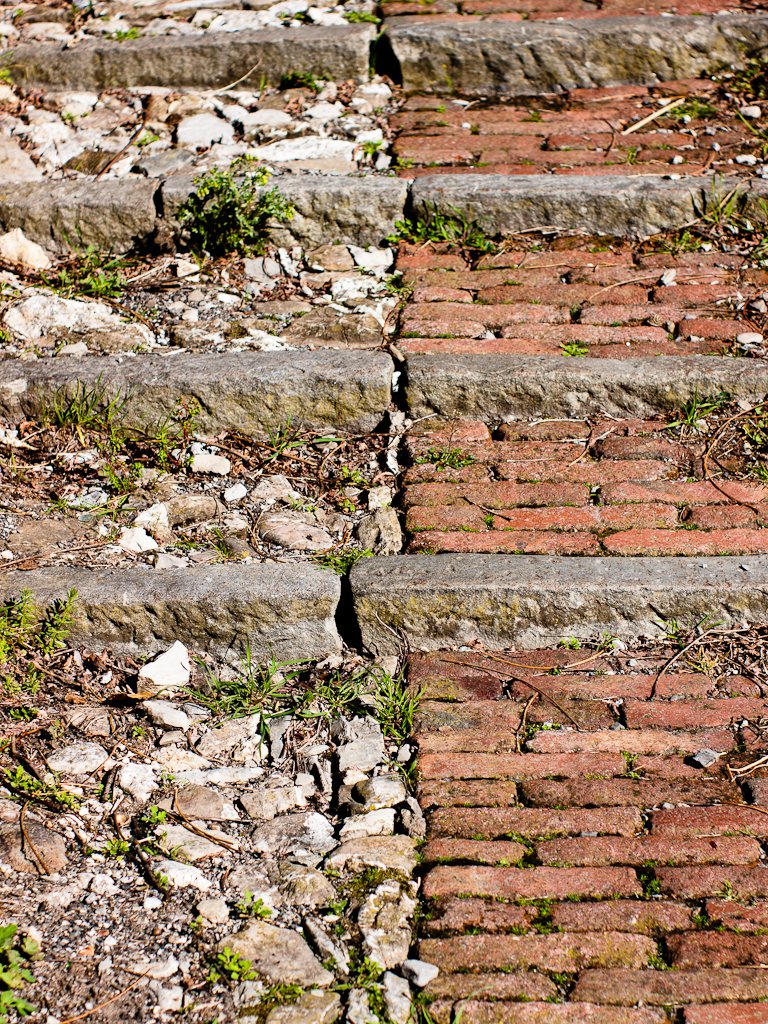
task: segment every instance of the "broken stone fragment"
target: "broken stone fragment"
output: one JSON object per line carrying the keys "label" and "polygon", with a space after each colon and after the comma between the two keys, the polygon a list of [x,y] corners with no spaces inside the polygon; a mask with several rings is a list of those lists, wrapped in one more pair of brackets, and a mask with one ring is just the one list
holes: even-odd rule
{"label": "broken stone fragment", "polygon": [[398,515],[395,509],[390,506],[386,506],[377,509],[372,515],[365,518],[358,524],[356,531],[357,538],[362,547],[367,550],[371,550],[378,555],[386,555],[399,554],[402,549],[403,541],[402,531]]}
{"label": "broken stone fragment", "polygon": [[271,513],[263,516],[259,523],[258,529],[259,535],[265,542],[289,549],[301,551],[327,551],[333,544],[333,539],[326,531],[316,526],[308,524],[301,513],[284,512],[286,513]]}
{"label": "broken stone fragment", "polygon": [[150,691],[155,693],[172,691],[185,686],[189,683],[191,669],[187,649],[178,639],[169,649],[159,656],[155,660],[144,665],[139,672],[139,689],[143,691]]}
{"label": "broken stone fragment", "polygon": [[296,931],[276,927],[261,921],[252,921],[238,932],[222,938],[218,944],[218,950],[228,949],[251,962],[251,968],[273,984],[298,984],[304,986],[326,987],[333,982],[333,975],[322,967],[303,938]]}
{"label": "broken stone fragment", "polygon": [[47,758],[47,764],[51,771],[68,775],[87,775],[97,770],[108,760],[109,756],[106,750],[97,743],[79,742],[62,747]]}
{"label": "broken stone fragment", "polygon": [[371,867],[400,872],[406,877],[410,877],[415,869],[417,861],[414,840],[408,836],[396,835],[391,836],[367,837],[346,842],[327,856],[328,865],[338,871],[351,871],[357,873],[367,867]]}
{"label": "broken stone fragment", "polygon": [[336,891],[333,885],[324,874],[316,869],[288,861],[282,861],[279,866],[281,881],[281,888],[292,904],[304,908],[312,908],[325,906],[336,898]]}
{"label": "broken stone fragment", "polygon": [[[0,236],[0,256],[5,259],[34,269],[43,270],[50,266],[51,260],[40,245],[28,239],[19,227]],[[0,179],[2,174],[4,152],[0,147]],[[2,145],[8,145],[4,139]]]}
{"label": "broken stone fragment", "polygon": [[387,879],[368,895],[358,913],[357,923],[363,936],[363,948],[369,958],[377,963],[384,969],[390,969],[399,965],[407,958],[411,940],[410,920],[417,902],[401,888],[401,884],[395,879]]}
{"label": "broken stone fragment", "polygon": [[53,875],[66,867],[68,861],[65,840],[55,832],[45,828],[40,820],[27,813],[24,822],[25,836],[19,824],[5,823],[0,824],[0,863],[6,863],[13,871]]}

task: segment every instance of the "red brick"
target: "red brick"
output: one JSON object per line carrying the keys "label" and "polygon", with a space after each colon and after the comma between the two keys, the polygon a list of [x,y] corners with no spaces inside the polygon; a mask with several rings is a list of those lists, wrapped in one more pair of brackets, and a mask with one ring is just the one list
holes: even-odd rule
{"label": "red brick", "polygon": [[709,305],[720,299],[724,299],[735,295],[738,287],[726,285],[679,285],[674,288],[674,296],[670,295],[670,290],[664,287],[653,289],[652,294],[653,303],[664,303],[670,301],[674,301],[685,308],[695,308],[705,305]]}
{"label": "red brick", "polygon": [[687,699],[669,702],[634,702],[625,706],[625,722],[630,729],[667,728],[672,729],[705,729],[726,726],[735,721],[765,716],[768,712],[768,701],[741,697],[725,698]]}
{"label": "red brick", "polygon": [[619,301],[628,303],[641,303],[647,300],[647,289],[634,286],[616,287],[607,292],[594,286],[580,284],[574,285],[552,285],[534,288],[521,285],[502,285],[481,289],[477,297],[479,303],[522,303],[537,302],[546,303],[553,306],[565,306],[569,308],[587,302]]}
{"label": "red brick", "polygon": [[462,934],[466,931],[480,929],[487,934],[495,934],[513,931],[527,930],[531,922],[537,915],[537,908],[474,898],[469,899],[449,898],[445,900],[435,901],[430,905],[430,912],[423,920],[421,927],[423,933],[430,936],[442,936],[454,934]]}
{"label": "red brick", "polygon": [[740,832],[749,835],[764,837],[768,836],[768,816],[747,805],[735,806],[714,806],[702,808],[689,808],[661,809],[652,813],[652,833],[680,839],[715,836]]}
{"label": "red brick", "polygon": [[[708,482],[655,481],[648,483],[638,483],[626,482],[608,485],[601,491],[601,501],[605,503],[642,502],[667,502],[678,505],[711,504],[727,504],[728,498]],[[768,501],[768,488],[761,484],[745,484],[729,481],[723,484],[729,495],[738,500],[753,504]]]}
{"label": "red brick", "polygon": [[[768,779],[764,778],[753,778],[746,781],[752,803],[766,807],[768,807]],[[730,678],[727,684],[731,684]]]}
{"label": "red brick", "polygon": [[600,456],[615,459],[663,459],[686,463],[690,461],[689,453],[693,446],[687,446],[658,437],[625,437],[609,436],[597,442],[594,449]]}
{"label": "red brick", "polygon": [[[437,739],[446,738],[460,744],[467,737],[474,748],[479,740],[494,747],[500,743],[514,746],[514,733],[519,726],[523,710],[522,705],[515,701],[474,700],[457,704],[422,700],[415,717],[416,732],[421,749],[426,750],[428,744]],[[539,703],[529,708],[527,718],[528,723],[554,722],[559,725],[565,724],[569,715],[585,730],[607,728],[613,721],[612,712],[601,703],[576,701],[565,698],[559,708],[547,703]]]}
{"label": "red brick", "polygon": [[658,306],[652,307],[647,304],[628,304],[622,305],[605,304],[583,307],[579,316],[579,321],[584,324],[589,324],[607,327],[620,326],[641,325],[645,323],[651,314],[676,323],[681,319],[684,314],[682,310],[675,306]]}
{"label": "red brick", "polygon": [[472,808],[454,807],[435,810],[428,817],[428,836],[432,838],[445,836],[472,839],[496,839],[511,835],[520,835],[529,837],[576,834],[585,831],[630,837],[642,827],[642,820],[638,808],[585,808],[560,810],[545,808]]}
{"label": "red brick", "polygon": [[589,266],[622,266],[626,268],[630,277],[635,270],[631,257],[609,251],[594,253],[588,252],[582,249],[560,252],[527,253],[523,251],[508,250],[504,252],[486,255],[481,258],[478,264],[479,269],[509,268],[516,269],[523,260],[527,269]]}
{"label": "red brick", "polygon": [[552,840],[535,844],[537,859],[541,864],[555,866],[570,866],[637,865],[650,861],[682,866],[709,864],[756,864],[761,856],[761,845],[754,839],[729,837],[719,837],[715,839],[690,839],[681,844],[679,840],[652,836],[639,836],[634,838],[616,837],[582,837]]}
{"label": "red brick", "polygon": [[[743,506],[729,505],[715,506],[692,507],[686,510],[683,517],[685,524],[708,530],[713,529],[719,530],[726,529],[755,527],[758,520],[754,511]],[[768,505],[765,505],[766,513],[768,516]],[[765,516],[761,515],[761,521],[765,521]]]}
{"label": "red brick", "polygon": [[[526,480],[549,481],[561,481],[567,483],[579,483],[591,486],[600,486],[604,489],[608,484],[625,481],[643,481],[666,480],[676,475],[678,471],[674,466],[661,462],[648,460],[630,461],[613,461],[602,460],[598,462],[583,462],[572,465],[565,463],[546,462],[539,465],[529,464],[524,473]],[[514,465],[500,459],[493,464],[500,479],[516,479],[524,474]]]}
{"label": "red brick", "polygon": [[570,999],[602,1004],[632,1006],[641,1002],[646,1005],[662,1006],[666,1005],[734,1001],[750,1001],[768,996],[768,972],[750,968],[730,969],[663,971],[648,971],[596,969],[581,973]]}
{"label": "red brick", "polygon": [[397,259],[397,269],[402,270],[409,268],[415,269],[423,267],[429,269],[464,270],[469,268],[463,258],[457,254],[441,254],[436,252],[429,246],[410,246],[401,244],[398,250]]}
{"label": "red brick", "polygon": [[589,775],[594,778],[621,774],[625,769],[624,757],[615,754],[551,755],[428,754],[418,758],[418,771],[422,779],[471,779],[476,778],[521,780],[529,778],[562,777]]}
{"label": "red brick", "polygon": [[[485,324],[476,319],[463,319],[454,315],[453,319],[430,317],[429,312],[442,310],[442,304],[431,305],[425,303],[426,312],[417,317],[405,316],[402,322],[402,335],[407,339],[409,335],[414,337],[435,338],[482,338],[486,332]],[[472,306],[473,311],[477,307]]]}
{"label": "red brick", "polygon": [[408,507],[408,489],[405,490],[404,499],[408,511],[406,517],[406,531],[413,533],[431,530],[458,531],[487,531],[489,528],[484,518],[485,514],[479,508],[469,505],[431,506],[414,506]]}
{"label": "red brick", "polygon": [[[662,675],[654,687],[656,675],[618,674],[598,674],[592,675],[562,674],[548,678],[543,686],[547,693],[557,698],[561,695],[579,699],[604,699],[620,697],[626,700],[649,700],[652,689],[657,699],[673,696],[705,696],[713,690],[713,680],[703,674],[672,671]],[[509,684],[509,695],[515,699],[528,698],[531,689],[514,680]],[[525,672],[516,673],[525,677]]]}
{"label": "red brick", "polygon": [[667,941],[667,950],[673,965],[680,968],[757,966],[768,962],[768,936],[756,935],[739,935],[732,933],[694,931],[671,936]]}
{"label": "red brick", "polygon": [[710,555],[761,554],[768,553],[768,531],[745,529],[715,530],[705,531],[642,529],[632,529],[606,537],[602,543],[608,553],[625,556],[638,555],[673,556],[678,555]]}
{"label": "red brick", "polygon": [[560,325],[528,327],[524,325],[518,325],[502,328],[502,338],[526,339],[532,341],[551,341],[558,345],[573,341],[589,346],[598,346],[608,344],[624,345],[628,342],[632,344],[643,342],[662,344],[668,341],[668,332],[662,328],[649,326],[617,327],[609,329],[583,324],[565,324]]}
{"label": "red brick", "polygon": [[468,1000],[457,1003],[441,1000],[430,1004],[429,1012],[436,1024],[449,1024],[459,1020],[464,1024],[667,1024],[668,1018],[664,1011],[649,1008],[599,1007],[581,1003],[525,1002],[482,1002]]}
{"label": "red brick", "polygon": [[[609,133],[587,135],[586,137],[580,134],[556,135],[550,135],[547,141],[547,148],[550,150],[572,148],[584,148],[585,143],[595,148],[606,148],[616,141],[614,136]],[[648,148],[685,145],[690,144],[690,136],[673,133],[664,135],[651,132],[633,133],[631,141],[637,145]]]}
{"label": "red brick", "polygon": [[649,956],[656,953],[656,943],[646,936],[615,932],[602,935],[586,933],[535,935],[465,935],[461,937],[442,939],[424,939],[419,944],[419,957],[447,972],[513,968],[520,969],[535,967],[556,972],[575,971],[591,967],[629,966],[638,968],[647,965]]}
{"label": "red brick", "polygon": [[694,336],[725,341],[734,341],[738,334],[744,332],[746,328],[743,322],[734,320],[706,318],[684,319],[679,322],[679,334],[682,338]]}
{"label": "red brick", "polygon": [[490,896],[503,899],[532,899],[541,898],[564,899],[571,895],[599,898],[642,895],[642,890],[633,869],[622,867],[594,868],[555,868],[539,867],[526,869],[452,865],[433,868],[424,878],[423,891],[425,897],[459,896],[463,894]]}
{"label": "red brick", "polygon": [[671,867],[655,868],[655,875],[664,893],[675,897],[697,899],[715,896],[727,890],[740,899],[768,896],[768,867],[734,867],[700,866],[698,867]]}
{"label": "red brick", "polygon": [[730,1003],[725,1005],[709,1006],[690,1006],[685,1009],[685,1024],[768,1024],[768,1007],[767,1003],[739,1004]]}
{"label": "red brick", "polygon": [[647,808],[665,803],[694,805],[711,803],[715,801],[731,804],[742,804],[741,790],[734,783],[728,782],[699,780],[689,783],[685,781],[666,782],[616,778],[600,780],[570,780],[563,782],[547,780],[528,780],[520,783],[518,788],[520,799],[526,804],[534,806],[586,807],[593,806],[625,806]]}
{"label": "red brick", "polygon": [[429,999],[455,1000],[466,999],[493,1001],[504,999],[513,1000],[544,1000],[557,995],[556,985],[546,976],[532,972],[511,972],[503,974],[441,974],[424,989]]}
{"label": "red brick", "polygon": [[585,533],[572,533],[560,534],[533,530],[529,531],[490,531],[483,533],[448,532],[434,531],[417,534],[408,551],[459,552],[517,553],[561,555],[597,555],[600,550],[598,541],[593,535]]}
{"label": "red brick", "polygon": [[662,900],[644,901],[622,900],[593,903],[582,902],[577,904],[566,902],[553,905],[551,909],[552,924],[564,931],[608,931],[631,932],[652,935],[663,935],[691,927],[693,909],[685,904]]}
{"label": "red brick", "polygon": [[437,302],[450,301],[466,303],[471,303],[473,300],[470,292],[448,287],[418,287],[414,289],[413,297],[415,301],[422,302]]}
{"label": "red brick", "polygon": [[508,865],[519,863],[528,851],[521,843],[502,841],[493,842],[443,838],[429,841],[422,850],[423,858],[425,863],[437,863],[441,861],[466,861],[479,864],[496,865],[503,861]]}
{"label": "red brick", "polygon": [[719,899],[708,899],[705,904],[705,910],[711,921],[713,926],[718,927],[722,925],[725,929],[733,929],[743,932],[762,931],[768,929],[768,902],[760,902],[747,906],[731,900]]}
{"label": "red brick", "polygon": [[686,764],[682,758],[678,756],[639,755],[633,765],[633,769],[644,774],[647,778],[662,779],[700,780],[703,778],[719,776],[724,770],[717,763],[707,770],[703,770],[697,766]]}
{"label": "red brick", "polygon": [[[495,330],[514,324],[529,324],[538,323],[547,324],[570,323],[570,313],[568,309],[545,304],[535,305],[520,303],[493,305],[450,303],[434,304],[425,303],[415,304],[407,308],[403,321],[403,332],[412,332],[413,328],[407,325],[412,321],[417,322],[424,319],[451,324],[467,321],[481,320],[487,327]],[[458,330],[451,330],[458,336],[469,336]]]}
{"label": "red brick", "polygon": [[571,751],[609,751],[634,754],[664,754],[679,753],[692,754],[707,746],[711,749],[730,750],[736,743],[732,733],[722,730],[691,735],[662,731],[609,730],[590,732],[578,732],[564,729],[537,732],[526,745],[526,749],[538,753],[561,753]]}
{"label": "red brick", "polygon": [[485,661],[470,657],[453,658],[445,662],[440,654],[421,654],[413,653],[408,662],[408,680],[411,687],[420,691],[422,700],[431,699],[458,701],[479,699],[496,701],[502,696],[503,688],[500,674],[492,659]]}
{"label": "red brick", "polygon": [[408,507],[416,505],[428,506],[468,505],[467,496],[480,505],[493,510],[500,510],[518,507],[526,508],[548,506],[586,506],[589,495],[587,488],[578,484],[562,485],[543,483],[515,483],[507,481],[473,485],[470,490],[464,484],[446,483],[429,483],[409,486],[405,498]]}
{"label": "red brick", "polygon": [[513,806],[517,804],[516,785],[511,782],[484,780],[475,781],[425,782],[418,783],[417,794],[420,805],[425,810],[435,806]]}

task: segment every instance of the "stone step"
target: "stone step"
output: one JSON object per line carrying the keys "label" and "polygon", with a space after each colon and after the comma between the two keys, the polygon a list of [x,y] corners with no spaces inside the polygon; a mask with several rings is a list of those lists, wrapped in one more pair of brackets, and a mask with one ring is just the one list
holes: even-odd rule
{"label": "stone step", "polygon": [[[278,244],[311,247],[338,241],[364,246],[378,244],[395,231],[406,210],[419,218],[435,212],[476,220],[488,235],[539,228],[643,237],[689,224],[715,207],[719,197],[740,188],[739,213],[764,222],[768,182],[760,178],[717,181],[699,178],[671,181],[657,174],[638,178],[628,175],[574,176],[445,174],[421,177],[413,181],[396,177],[278,176],[270,183],[295,205],[293,220],[272,230],[271,237]],[[0,186],[0,227],[4,232],[20,227],[29,238],[54,251],[67,252],[73,239],[118,253],[150,244],[159,230],[179,238],[178,209],[194,188],[193,178],[179,174],[160,182],[135,176],[117,180],[25,183]]]}
{"label": "stone step", "polygon": [[738,65],[744,58],[757,57],[768,40],[768,17],[764,14],[717,15],[696,17],[601,17],[568,21],[482,21],[463,19],[459,22],[435,23],[428,21],[413,24],[410,19],[388,19],[382,42],[389,52],[385,57],[380,43],[380,69],[388,72],[408,93],[428,89],[442,95],[513,96],[561,92],[568,89],[602,87],[683,79]]}
{"label": "stone step", "polygon": [[229,662],[237,662],[249,649],[254,661],[316,659],[342,649],[334,618],[340,595],[340,578],[333,572],[313,565],[257,564],[237,566],[230,564],[158,571],[143,565],[113,570],[72,566],[8,572],[0,575],[0,601],[15,600],[24,589],[30,592],[40,612],[74,587],[78,593],[69,640],[73,645],[143,656],[152,655],[180,640],[185,646]]}
{"label": "stone step", "polygon": [[[178,210],[194,189],[194,178],[184,175],[173,176],[163,182],[132,175],[126,178],[96,182],[85,180],[0,185],[0,228],[6,232],[20,227],[27,237],[52,251],[67,252],[75,240],[120,254],[150,244],[158,231],[179,237]],[[298,178],[292,175],[272,181],[296,208],[292,221],[275,229],[272,236],[278,244],[311,247],[334,241],[363,246],[378,244],[395,230],[396,221],[402,217],[408,190],[408,182],[393,178],[373,177],[351,179],[339,175]]]}
{"label": "stone step", "polygon": [[350,574],[354,605],[365,648],[380,655],[397,653],[402,630],[413,650],[433,650],[478,639],[489,649],[498,650],[513,644],[525,649],[554,643],[570,635],[583,640],[607,631],[627,638],[659,634],[659,621],[698,621],[708,616],[725,623],[764,621],[768,608],[768,556],[691,558],[669,557],[588,558],[526,555],[443,554],[367,558],[357,561]]}
{"label": "stone step", "polygon": [[[417,217],[424,217],[433,210],[465,216],[469,221],[477,221],[488,235],[541,228],[611,235],[649,236],[689,224],[709,212],[725,196],[741,185],[737,180],[718,180],[716,185],[706,178],[669,180],[659,175],[639,178],[620,174],[596,177],[585,175],[554,176],[522,175],[442,174],[418,178],[411,187],[412,212]],[[767,219],[764,206],[768,193],[768,181],[752,178],[748,185],[742,181],[741,213],[761,221]]]}
{"label": "stone step", "polygon": [[83,41],[64,47],[58,43],[35,43],[18,46],[7,55],[10,76],[26,87],[101,91],[105,89],[150,86],[221,90],[243,79],[255,89],[264,78],[268,86],[279,86],[282,78],[298,72],[338,81],[351,78],[361,82],[368,79],[371,47],[377,33],[372,24],[352,24],[347,26],[265,29],[257,31],[218,32],[197,36],[154,37],[116,42],[105,40]]}
{"label": "stone step", "polygon": [[80,389],[80,394],[99,394],[98,408],[117,398],[122,426],[152,430],[174,411],[180,399],[198,401],[201,410],[196,424],[200,431],[213,435],[226,429],[252,435],[291,425],[316,430],[372,431],[379,425],[390,403],[393,364],[387,352],[314,351],[264,352],[146,355],[120,361],[120,357],[95,357],[73,363],[65,359],[32,361],[0,360],[0,414],[15,422],[48,412]]}
{"label": "stone step", "polygon": [[431,415],[488,421],[543,417],[577,418],[602,412],[619,418],[645,417],[672,412],[695,396],[715,396],[724,390],[734,398],[758,402],[768,389],[768,369],[755,359],[710,356],[655,356],[648,358],[609,359],[527,355],[455,355],[441,353],[409,356],[407,364],[407,395],[409,414],[414,418]]}

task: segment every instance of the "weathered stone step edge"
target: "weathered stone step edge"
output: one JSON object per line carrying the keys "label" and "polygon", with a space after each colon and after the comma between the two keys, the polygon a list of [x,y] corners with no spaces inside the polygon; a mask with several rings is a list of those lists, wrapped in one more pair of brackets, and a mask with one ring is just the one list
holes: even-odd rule
{"label": "weathered stone step edge", "polygon": [[103,407],[116,397],[121,401],[120,418],[122,425],[152,431],[160,421],[172,414],[180,398],[196,400],[201,409],[196,426],[207,435],[230,429],[249,435],[262,435],[287,423],[315,430],[373,431],[381,422],[391,401],[392,361],[387,352],[321,350],[262,353],[252,352],[209,354],[172,353],[134,358],[94,357],[73,362],[67,359],[33,362],[0,360],[0,414],[13,422],[40,416],[73,395],[78,387],[103,394],[97,405]]}
{"label": "weathered stone step edge", "polygon": [[7,53],[6,62],[10,76],[21,85],[55,89],[97,90],[143,86],[156,86],[220,90],[248,76],[242,88],[258,88],[263,76],[269,86],[279,86],[282,77],[297,73],[307,73],[337,81],[352,78],[363,83],[368,78],[371,48],[377,34],[372,24],[352,24],[343,26],[210,33],[198,36],[153,37],[115,42],[107,40],[81,41],[70,47],[57,43],[30,44],[19,46]]}
{"label": "weathered stone step edge", "polygon": [[[480,223],[488,234],[543,228],[556,228],[580,232],[644,237],[691,223],[711,208],[718,198],[739,186],[741,212],[759,222],[765,220],[764,202],[768,199],[768,182],[760,178],[716,180],[701,178],[672,181],[659,176],[574,176],[432,175],[413,180],[392,177],[298,176],[275,177],[274,184],[295,205],[295,216],[287,225],[275,225],[270,235],[277,244],[311,247],[338,241],[346,244],[377,245],[396,231],[396,223],[407,212],[423,217],[432,206],[449,215],[457,210]],[[162,181],[133,176],[117,180],[20,183],[0,186],[0,227],[4,232],[20,227],[29,238],[53,251],[66,252],[77,240],[122,254],[134,246],[149,247],[158,236],[165,242],[179,235],[178,210],[194,188],[193,178],[180,174]]]}
{"label": "weathered stone step edge", "polygon": [[650,16],[580,19],[571,21],[475,22],[467,19],[457,23],[412,23],[410,19],[389,19],[379,48],[381,68],[402,83],[405,92],[415,92],[429,88],[439,94],[506,96],[558,93],[568,89],[655,83],[694,77],[741,65],[745,58],[758,57],[768,42],[768,17],[764,14],[673,17]]}
{"label": "weathered stone step edge", "polygon": [[596,177],[585,175],[436,175],[417,178],[410,189],[411,207],[414,216],[422,217],[433,207],[445,212],[456,211],[480,223],[488,235],[541,228],[571,230],[583,233],[632,236],[642,238],[690,224],[717,206],[720,199],[735,189],[739,197],[738,210],[759,222],[766,222],[765,202],[768,197],[768,181],[755,177],[745,179],[697,178],[670,180],[662,176],[635,177],[618,174]]}
{"label": "weathered stone step edge", "polygon": [[434,650],[479,639],[490,649],[502,649],[512,643],[525,649],[552,644],[566,635],[586,639],[607,631],[625,638],[660,634],[659,620],[697,621],[707,616],[725,623],[765,621],[768,610],[768,556],[697,558],[671,557],[596,558],[517,555],[448,554],[380,557],[358,560],[350,574],[354,608],[364,647],[377,655],[398,653],[401,635],[406,635],[412,650]]}
{"label": "weathered stone step edge", "polygon": [[538,417],[580,418],[600,412],[619,417],[650,417],[675,411],[695,396],[717,396],[722,390],[735,399],[761,400],[768,391],[768,365],[758,360],[712,356],[659,356],[618,360],[542,355],[452,355],[441,353],[408,356],[407,365],[406,398],[410,417],[417,418],[434,414],[493,422]]}
{"label": "weathered stone step edge", "polygon": [[340,579],[334,572],[311,565],[268,564],[208,565],[192,569],[167,569],[159,572],[145,565],[122,566],[113,570],[72,566],[0,573],[0,602],[16,598],[23,589],[30,591],[40,611],[75,587],[77,594],[70,643],[133,655],[152,655],[179,640],[187,647],[210,653],[219,660],[234,662],[245,656],[248,645],[253,659],[319,659],[342,648],[334,617],[340,597]]}
{"label": "weathered stone step edge", "polygon": [[[4,232],[20,227],[26,236],[53,252],[67,252],[73,246],[92,244],[122,254],[136,246],[147,249],[157,237],[166,244],[179,234],[178,210],[195,188],[193,178],[182,174],[163,181],[133,176],[115,180],[0,184],[0,227]],[[379,243],[395,231],[396,221],[402,217],[408,193],[409,181],[391,177],[351,177],[333,175],[277,178],[273,180],[295,207],[295,217],[285,226],[276,225],[271,236],[278,245],[314,247],[329,241],[366,246]]]}

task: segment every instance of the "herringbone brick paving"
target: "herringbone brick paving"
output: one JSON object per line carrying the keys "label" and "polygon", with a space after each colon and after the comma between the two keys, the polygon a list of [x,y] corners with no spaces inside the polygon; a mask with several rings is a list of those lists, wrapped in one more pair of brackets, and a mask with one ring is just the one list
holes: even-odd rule
{"label": "herringbone brick paving", "polygon": [[[423,887],[428,909],[420,927],[419,956],[440,966],[442,973],[427,989],[434,1021],[598,1024],[764,1024],[768,1019],[768,978],[762,968],[768,957],[768,881],[763,844],[768,831],[766,767],[736,769],[756,759],[768,706],[758,677],[663,669],[671,650],[636,656],[556,650],[489,655],[467,649],[411,657],[410,685],[423,693],[416,733],[420,751],[418,795],[428,820]],[[721,755],[704,768],[691,756],[709,747]],[[698,707],[698,718],[683,709]]]}

